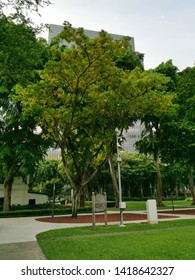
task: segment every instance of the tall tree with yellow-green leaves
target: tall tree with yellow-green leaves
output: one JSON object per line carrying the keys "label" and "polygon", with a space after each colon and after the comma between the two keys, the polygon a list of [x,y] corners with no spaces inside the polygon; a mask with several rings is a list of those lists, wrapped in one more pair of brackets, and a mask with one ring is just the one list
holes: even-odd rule
{"label": "tall tree with yellow-green leaves", "polygon": [[[24,108],[24,114],[35,116],[37,124],[47,130],[45,134],[45,138],[51,138],[60,147],[62,160],[65,172],[68,180],[74,192],[74,197],[72,205],[72,216],[77,217],[77,204],[80,193],[88,183],[97,173],[99,169],[109,157],[115,148],[116,144],[116,128],[120,129],[127,128],[137,116],[143,112],[146,105],[143,105],[141,98],[150,92],[150,98],[152,103],[152,92],[159,88],[162,88],[167,81],[165,77],[149,71],[144,72],[138,68],[132,71],[117,67],[117,58],[127,54],[127,50],[131,49],[127,38],[114,41],[105,31],[101,31],[97,37],[92,39],[86,36],[82,28],[75,29],[67,22],[65,22],[63,31],[57,40],[57,44],[53,43],[51,47],[53,55],[52,59],[46,64],[44,70],[39,72],[40,78],[39,82],[26,88],[18,87],[18,97],[21,101]],[[69,47],[63,46],[63,40],[69,43]]]}

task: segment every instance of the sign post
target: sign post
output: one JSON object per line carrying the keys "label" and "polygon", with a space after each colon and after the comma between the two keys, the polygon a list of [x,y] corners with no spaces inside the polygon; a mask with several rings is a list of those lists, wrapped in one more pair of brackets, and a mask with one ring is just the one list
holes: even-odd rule
{"label": "sign post", "polygon": [[92,221],[93,229],[95,229],[96,219],[95,213],[98,212],[104,212],[104,217],[105,227],[107,224],[107,198],[106,193],[103,194],[99,194],[95,195],[94,191],[92,194]]}

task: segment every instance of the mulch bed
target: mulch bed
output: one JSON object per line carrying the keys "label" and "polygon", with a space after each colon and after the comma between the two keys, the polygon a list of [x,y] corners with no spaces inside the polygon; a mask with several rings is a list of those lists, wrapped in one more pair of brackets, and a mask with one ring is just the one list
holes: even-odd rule
{"label": "mulch bed", "polygon": [[184,209],[180,210],[182,209],[178,210],[176,208],[173,212],[173,210],[167,210],[161,211],[158,213],[174,214],[176,214],[183,215],[181,214],[186,215],[195,215],[195,209]]}
{"label": "mulch bed", "polygon": [[[92,215],[80,215],[82,214],[78,215],[77,219],[74,219],[70,216],[63,216],[49,217],[37,218],[36,220],[38,221],[52,223],[67,223],[71,224],[72,223],[76,224],[83,223],[92,223]],[[145,220],[147,220],[147,214],[126,213],[125,213],[123,213],[123,220],[126,221]],[[111,222],[116,222],[120,221],[120,214],[115,213],[111,214],[109,212],[108,217],[108,223]],[[99,214],[97,215],[96,216],[96,223],[104,223],[104,214]],[[159,214],[158,217],[158,219],[162,219],[179,218],[179,216],[168,216]],[[168,212],[165,213],[169,214]],[[174,212],[170,213],[173,214],[173,213]]]}

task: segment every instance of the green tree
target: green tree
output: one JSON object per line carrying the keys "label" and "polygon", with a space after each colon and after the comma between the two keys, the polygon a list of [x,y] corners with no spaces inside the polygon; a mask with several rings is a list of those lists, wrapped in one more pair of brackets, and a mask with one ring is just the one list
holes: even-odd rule
{"label": "green tree", "polygon": [[[116,66],[116,58],[125,55],[130,46],[126,38],[114,41],[105,31],[101,31],[98,37],[91,39],[86,36],[82,28],[77,29],[73,29],[69,23],[65,22],[64,30],[60,36],[62,41],[60,46],[53,43],[52,48],[53,57],[46,65],[43,71],[40,71],[40,82],[26,88],[18,87],[18,94],[25,108],[25,115],[36,115],[37,124],[47,129],[46,138],[50,138],[56,142],[61,151],[62,160],[67,178],[74,192],[73,206],[72,213],[75,218],[77,215],[77,202],[80,194],[84,188],[98,172],[100,168],[113,152],[116,147],[116,128],[121,129],[126,128],[132,123],[132,119],[136,119],[138,112],[143,112],[146,106],[145,101],[142,97],[147,93],[149,95],[147,100],[149,108],[149,100],[155,103],[159,98],[156,90],[163,87],[167,80],[164,76],[150,71],[144,72],[138,68],[131,71],[122,69]],[[69,43],[69,47],[63,46],[63,40]]]}
{"label": "green tree", "polygon": [[189,192],[188,181],[188,175],[187,166],[185,165],[181,162],[176,160],[177,159],[171,159],[173,160],[168,163],[166,163],[161,165],[161,169],[163,185],[163,192],[165,196],[172,196],[170,197],[176,196],[178,199],[178,195],[187,196]]}
{"label": "green tree", "polygon": [[0,12],[3,8],[7,8],[8,7],[13,9],[13,12],[18,13],[23,13],[28,10],[30,11],[31,10],[38,12],[39,7],[42,7],[46,5],[50,5],[52,3],[48,0],[1,0],[0,3]]}
{"label": "green tree", "polygon": [[4,197],[4,211],[9,211],[12,184],[15,177],[19,175],[19,170],[30,169],[36,161],[42,157],[46,150],[45,146],[46,142],[42,140],[41,133],[36,133],[36,121],[29,116],[21,117],[22,107],[21,102],[17,102],[13,97],[16,84],[19,83],[25,85],[36,80],[38,77],[35,70],[41,67],[44,60],[46,47],[43,41],[37,41],[34,31],[24,23],[16,24],[12,19],[1,14],[0,17],[0,151],[0,158],[2,166],[1,172],[4,182],[4,188],[5,192]]}
{"label": "green tree", "polygon": [[194,162],[195,144],[194,142],[195,136],[194,124],[195,120],[195,81],[195,67],[188,67],[179,74],[179,80],[178,85],[176,91],[176,96],[174,100],[175,105],[177,109],[175,113],[169,121],[163,125],[163,135],[162,144],[163,154],[167,161],[172,162],[174,161],[179,162],[186,166],[188,170],[188,180],[192,195],[193,199],[193,204],[195,204],[194,174],[194,168],[195,160]]}
{"label": "green tree", "polygon": [[[123,69],[125,71],[130,71],[135,70],[132,74],[130,80],[129,78],[129,83],[127,86],[128,88],[132,88],[135,92],[135,88],[139,88],[132,82],[139,80],[140,78],[138,77],[140,73],[144,70],[143,63],[143,59],[144,55],[140,53],[136,52],[130,48],[127,47],[123,52],[118,54],[114,59],[115,65],[119,68]],[[115,169],[114,166],[114,162],[113,160],[115,152],[116,154],[116,149],[115,150],[114,148],[108,159],[109,168],[112,181],[112,184],[114,192],[116,203],[116,207],[119,207],[119,191],[118,182]],[[133,121],[136,119],[134,111],[132,108],[129,111],[129,104],[125,104],[123,101],[123,111],[125,107],[126,108],[123,115],[125,116],[123,125],[121,126],[121,130],[119,131],[119,135],[123,133],[122,132],[123,128],[127,128],[129,126],[133,125]],[[138,94],[138,92],[133,94],[135,96],[127,96],[126,100],[132,101],[132,99],[139,98],[140,92],[144,92],[143,91],[142,89]],[[115,141],[118,137],[118,135],[117,134],[114,138]],[[122,113],[119,117],[120,118],[122,117]],[[129,92],[129,89],[126,91]],[[114,145],[117,146],[117,143]]]}
{"label": "green tree", "polygon": [[157,205],[162,207],[162,182],[160,166],[161,162],[161,142],[162,126],[167,120],[168,116],[172,115],[175,111],[175,107],[173,104],[173,100],[175,96],[174,91],[176,87],[178,78],[177,77],[177,68],[173,65],[171,61],[167,61],[169,62],[163,63],[156,68],[154,72],[158,73],[166,78],[166,85],[159,90],[152,93],[153,97],[153,101],[157,101],[151,103],[150,99],[150,95],[146,95],[147,103],[145,113],[141,118],[141,120],[144,124],[145,128],[142,134],[142,138],[137,144],[138,149],[139,147],[140,152],[146,153],[150,153],[153,155],[156,166],[157,182]]}
{"label": "green tree", "polygon": [[169,82],[167,84],[167,90],[170,92],[174,92],[176,89],[179,79],[178,72],[178,68],[174,65],[173,64],[172,60],[169,60],[166,62],[161,63],[159,66],[158,65],[155,69],[156,72],[161,74],[165,75],[165,76],[170,78]]}
{"label": "green tree", "polygon": [[121,170],[122,180],[122,184],[124,191],[128,194],[129,198],[132,196],[137,196],[143,199],[144,196],[153,196],[154,190],[153,191],[151,195],[151,191],[153,190],[149,189],[154,185],[155,180],[154,176],[155,172],[155,165],[152,156],[140,154],[141,153],[131,153],[127,151],[123,151],[121,155],[122,159]]}
{"label": "green tree", "polygon": [[65,178],[60,170],[60,164],[59,160],[47,159],[38,164],[33,175],[32,183],[33,187],[37,189],[37,188],[42,192],[46,193],[50,199],[53,197],[53,188],[55,182],[55,197],[59,196],[62,192],[64,186],[66,182]]}
{"label": "green tree", "polygon": [[116,122],[116,107],[120,107],[116,92],[122,84],[121,78],[123,71],[118,68],[114,65],[113,61],[116,51],[123,47],[123,42],[114,42],[103,30],[97,38],[91,39],[85,36],[82,29],[75,30],[66,22],[64,31],[60,37],[73,45],[69,48],[63,48],[59,47],[53,48],[53,60],[49,61],[44,70],[40,72],[41,82],[27,89],[19,92],[23,97],[23,104],[27,105],[30,101],[30,106],[26,106],[26,114],[36,113],[38,124],[47,128],[47,132],[46,137],[52,138],[61,149],[62,159],[66,175],[74,192],[73,209],[73,216],[76,216],[77,203],[80,192],[97,173],[100,167],[106,160],[112,148],[113,134],[115,135],[115,127],[120,123],[120,117]]}
{"label": "green tree", "polygon": [[23,23],[28,26],[32,28],[35,32],[40,34],[46,26],[47,25],[42,23],[37,25],[32,19],[32,15],[39,15],[40,17],[40,12],[39,14],[40,9],[51,4],[51,0],[1,0],[0,3],[0,14],[2,15],[4,14],[11,18],[12,18],[15,23]]}

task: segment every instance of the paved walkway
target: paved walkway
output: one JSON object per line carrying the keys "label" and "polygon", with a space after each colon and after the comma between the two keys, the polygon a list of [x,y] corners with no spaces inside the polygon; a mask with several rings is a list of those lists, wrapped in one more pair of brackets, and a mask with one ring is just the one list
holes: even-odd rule
{"label": "paved walkway", "polygon": [[38,217],[26,217],[24,218],[1,218],[0,221],[0,260],[44,260],[45,258],[36,240],[36,236],[38,233],[54,229],[80,226],[82,225],[76,224],[61,224],[40,222],[35,219]]}
{"label": "paved walkway", "polygon": [[30,241],[28,242],[12,243],[4,244],[0,244],[0,260],[44,260],[46,259],[37,242],[38,241]]}

